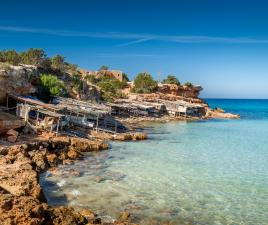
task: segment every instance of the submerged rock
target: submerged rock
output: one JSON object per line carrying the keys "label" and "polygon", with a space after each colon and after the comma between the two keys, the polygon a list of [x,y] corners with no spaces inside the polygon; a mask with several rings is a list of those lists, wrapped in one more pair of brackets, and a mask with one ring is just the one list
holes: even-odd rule
{"label": "submerged rock", "polygon": [[126,175],[123,174],[118,172],[111,171],[107,171],[105,174],[106,179],[115,181],[119,181],[123,179],[123,177],[124,179]]}
{"label": "submerged rock", "polygon": [[104,181],[105,179],[103,177],[97,176],[95,178],[94,176],[94,181],[98,183],[100,183]]}
{"label": "submerged rock", "polygon": [[80,171],[76,169],[71,169],[73,170],[68,171],[68,174],[71,176],[80,176],[81,174],[81,172]]}
{"label": "submerged rock", "polygon": [[130,222],[131,220],[130,213],[126,211],[123,212],[122,211],[118,219],[119,222]]}

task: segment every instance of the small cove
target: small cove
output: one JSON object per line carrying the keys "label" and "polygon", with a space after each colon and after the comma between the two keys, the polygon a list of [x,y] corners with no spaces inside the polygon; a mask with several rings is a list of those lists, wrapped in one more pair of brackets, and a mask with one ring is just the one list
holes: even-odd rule
{"label": "small cove", "polygon": [[[112,150],[95,153],[87,153],[85,159],[72,165],[59,166],[57,175],[47,172],[41,175],[40,179],[49,204],[54,205],[68,204],[77,208],[82,207],[87,207],[103,216],[107,221],[117,217],[120,211],[127,210],[135,217],[137,222],[145,225],[155,220],[163,222],[172,221],[176,224],[202,224],[206,225],[223,224],[265,225],[268,220],[267,212],[268,208],[268,162],[268,101],[250,100],[206,100],[212,105],[222,107],[232,112],[241,114],[241,120],[217,120],[190,122],[177,122],[150,124],[149,135],[151,139],[140,142],[111,142]],[[73,171],[79,171],[79,175]]]}

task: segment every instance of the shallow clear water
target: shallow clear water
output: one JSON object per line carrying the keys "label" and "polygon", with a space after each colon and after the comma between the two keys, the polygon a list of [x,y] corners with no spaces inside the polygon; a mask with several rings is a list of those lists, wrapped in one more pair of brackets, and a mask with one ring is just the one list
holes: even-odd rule
{"label": "shallow clear water", "polygon": [[[100,213],[104,218],[108,220],[116,217],[120,211],[127,210],[131,212],[139,223],[149,225],[154,220],[162,222],[167,221],[172,221],[176,224],[194,224],[211,225],[224,224],[263,225],[268,224],[268,101],[262,100],[206,100],[213,106],[218,106],[239,114],[243,117],[239,120],[216,120],[196,122],[176,122],[161,124],[149,124],[150,139],[142,142],[113,142],[111,150],[95,154],[88,154],[87,158],[71,166],[61,166],[58,170],[62,173],[58,176],[47,173],[40,176],[50,205],[67,204],[77,207],[87,207]],[[70,176],[70,170],[80,170],[82,176]],[[112,218],[105,216],[109,214]]]}

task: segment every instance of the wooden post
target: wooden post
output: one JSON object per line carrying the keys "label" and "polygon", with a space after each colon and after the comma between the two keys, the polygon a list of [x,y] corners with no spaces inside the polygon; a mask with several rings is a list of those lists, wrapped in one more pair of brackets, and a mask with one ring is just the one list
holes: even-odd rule
{"label": "wooden post", "polygon": [[25,116],[24,114],[24,119],[27,123],[28,112],[29,114],[28,108],[24,103],[24,110]]}
{"label": "wooden post", "polygon": [[36,121],[38,125],[39,115],[39,110],[37,110],[37,116]]}
{"label": "wooden post", "polygon": [[58,118],[56,130],[56,136],[58,136],[59,124],[60,118]]}
{"label": "wooden post", "polygon": [[98,132],[99,119],[99,111],[97,117],[96,132],[97,131]]}
{"label": "wooden post", "polygon": [[19,116],[20,116],[19,113],[19,108],[17,103],[16,108],[16,115]]}
{"label": "wooden post", "polygon": [[[79,127],[78,118],[78,111],[76,114],[76,120]],[[81,128],[83,126],[82,122],[83,120],[82,118],[81,124]]]}
{"label": "wooden post", "polygon": [[9,103],[8,105],[9,99],[9,97],[7,93],[7,98],[6,107],[9,108]]}
{"label": "wooden post", "polygon": [[51,126],[50,130],[51,134],[53,130],[54,118]]}

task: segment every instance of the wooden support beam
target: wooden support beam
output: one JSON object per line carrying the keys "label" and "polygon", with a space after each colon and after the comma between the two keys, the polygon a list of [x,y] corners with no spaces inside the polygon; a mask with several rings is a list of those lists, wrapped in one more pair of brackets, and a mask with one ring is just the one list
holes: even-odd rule
{"label": "wooden support beam", "polygon": [[59,124],[60,118],[58,118],[56,130],[56,136],[58,136]]}
{"label": "wooden support beam", "polygon": [[99,114],[98,112],[97,119],[96,130],[98,133],[99,120]]}
{"label": "wooden support beam", "polygon": [[6,107],[9,108],[9,97],[7,93],[7,96]]}
{"label": "wooden support beam", "polygon": [[53,123],[52,123],[50,131],[51,133],[53,130]]}
{"label": "wooden support beam", "polygon": [[36,121],[38,124],[39,116],[39,110],[37,110],[37,116]]}

